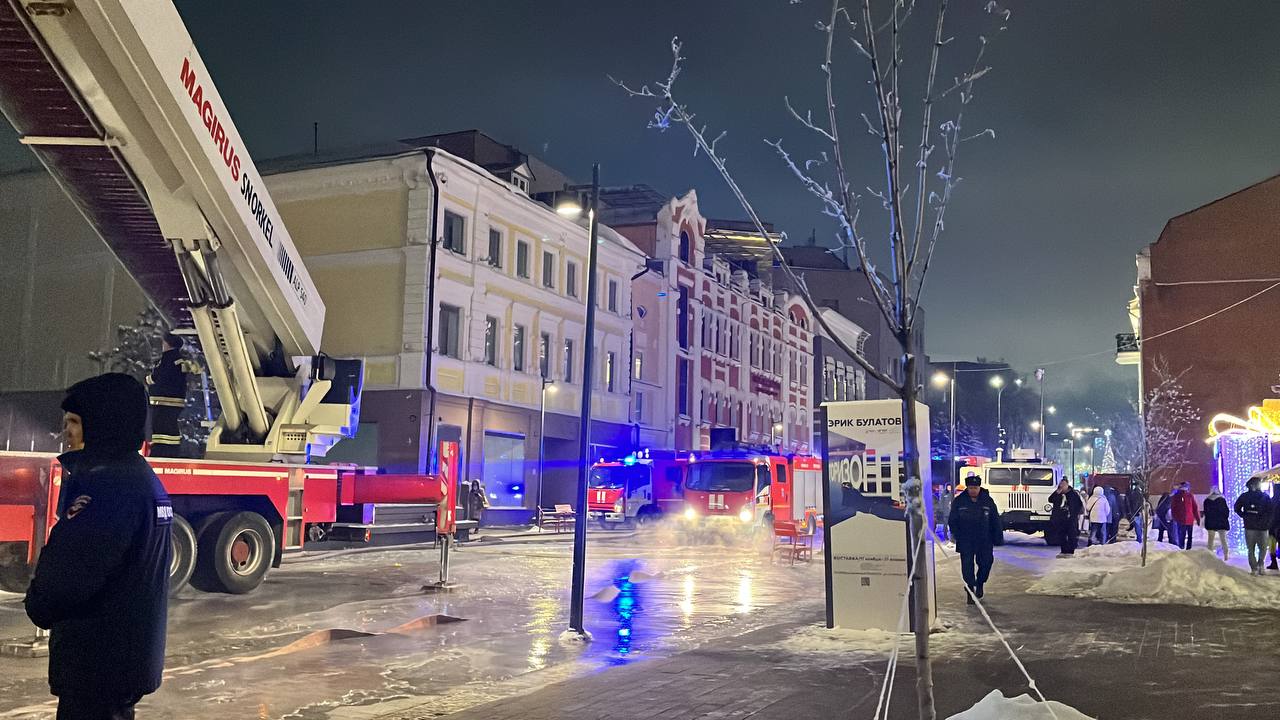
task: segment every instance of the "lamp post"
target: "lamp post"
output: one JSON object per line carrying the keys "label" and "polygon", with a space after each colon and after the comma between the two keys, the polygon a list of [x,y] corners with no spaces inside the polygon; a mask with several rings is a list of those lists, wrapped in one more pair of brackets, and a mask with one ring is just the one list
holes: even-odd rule
{"label": "lamp post", "polygon": [[781,422],[776,422],[771,425],[771,446],[776,447],[784,428]]}
{"label": "lamp post", "polygon": [[1001,375],[996,375],[991,378],[990,382],[991,386],[995,388],[997,393],[997,451],[1002,454],[1004,447],[1004,443],[1002,419],[1002,395],[1005,383]]}
{"label": "lamp post", "polygon": [[539,527],[541,527],[540,517],[541,518],[544,477],[545,437],[546,397],[548,392],[554,393],[556,389],[553,380],[542,378],[541,382],[540,417],[538,476],[538,486],[536,498],[535,518],[539,520]]}
{"label": "lamp post", "polygon": [[1035,369],[1035,377],[1038,383],[1040,406],[1039,424],[1041,429],[1040,438],[1039,457],[1043,460],[1045,453],[1045,436],[1043,431],[1045,418],[1044,389],[1044,377],[1045,371],[1041,368]]}
{"label": "lamp post", "polygon": [[[583,359],[581,376],[583,384],[579,433],[578,480],[575,495],[576,499],[569,628],[586,637],[583,618],[584,611],[585,561],[587,518],[587,498],[590,467],[590,432],[593,377],[594,331],[597,288],[598,242],[599,164],[594,164],[592,172],[592,182],[590,186],[590,206],[587,211],[588,225],[588,259],[586,273],[587,286],[585,308]],[[582,210],[580,203],[566,197],[565,202],[556,203],[556,212],[565,216],[581,216]],[[583,190],[585,186],[571,186],[567,190]]]}
{"label": "lamp post", "polygon": [[953,362],[953,376],[948,376],[940,370],[933,375],[932,382],[935,387],[948,387],[949,397],[949,414],[949,472],[948,483],[955,479],[949,476],[955,474],[955,460],[958,454],[956,447],[956,416],[955,393],[955,365]]}

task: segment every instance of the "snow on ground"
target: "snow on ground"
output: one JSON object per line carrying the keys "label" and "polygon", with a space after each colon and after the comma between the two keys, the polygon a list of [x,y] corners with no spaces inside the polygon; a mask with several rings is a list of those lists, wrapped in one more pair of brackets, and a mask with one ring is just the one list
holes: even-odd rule
{"label": "snow on ground", "polygon": [[1280,580],[1275,577],[1253,577],[1246,570],[1226,564],[1203,548],[1180,552],[1172,545],[1157,543],[1150,546],[1147,567],[1139,567],[1140,544],[1134,543],[1119,543],[1113,545],[1095,546],[1078,552],[1076,558],[1060,560],[1049,573],[1028,588],[1029,593],[1093,598],[1111,602],[1145,604],[1176,604],[1235,609],[1270,609],[1280,603]]}
{"label": "snow on ground", "polygon": [[968,710],[952,716],[947,720],[1093,720],[1077,710],[1054,700],[1042,703],[1025,694],[1008,699],[998,690],[992,690],[989,694]]}
{"label": "snow on ground", "polygon": [[1022,545],[1031,544],[1044,546],[1045,542],[1043,533],[1038,532],[1033,534],[1029,534],[1013,530],[1003,530],[1004,543],[1007,545]]}
{"label": "snow on ground", "polygon": [[[786,639],[763,647],[768,650],[777,650],[798,655],[865,655],[888,656],[897,643],[900,653],[912,654],[913,650],[913,636],[908,633],[896,633],[875,629],[827,628],[819,623],[802,627]],[[929,647],[940,653],[955,652],[965,649],[997,642],[994,636],[950,630],[932,632]]]}

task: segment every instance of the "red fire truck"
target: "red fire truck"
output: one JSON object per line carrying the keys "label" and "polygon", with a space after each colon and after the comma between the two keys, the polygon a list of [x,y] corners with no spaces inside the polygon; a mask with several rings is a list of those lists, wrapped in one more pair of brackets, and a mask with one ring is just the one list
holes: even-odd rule
{"label": "red fire truck", "polygon": [[[320,349],[326,309],[178,13],[168,0],[98,0],[84,3],[0,2],[0,110],[170,324],[200,341],[221,409],[208,438],[205,460],[151,460],[175,505],[172,588],[191,582],[205,589],[237,593],[254,589],[285,548],[300,548],[309,532],[333,522],[338,505],[375,502],[443,503],[435,527],[445,533],[453,523],[451,487],[457,476],[389,475],[308,464],[357,428],[363,362],[329,358]],[[21,588],[57,515],[61,469],[51,455],[4,453],[0,455],[0,575],[6,588]]]}
{"label": "red fire truck", "polygon": [[813,517],[821,514],[821,461],[813,457],[776,455],[766,448],[738,447],[732,449],[696,452],[642,451],[618,461],[600,461],[593,466],[588,494],[588,509],[592,517],[606,527],[676,516],[689,523],[730,521],[748,527],[770,525],[778,519],[811,522]]}

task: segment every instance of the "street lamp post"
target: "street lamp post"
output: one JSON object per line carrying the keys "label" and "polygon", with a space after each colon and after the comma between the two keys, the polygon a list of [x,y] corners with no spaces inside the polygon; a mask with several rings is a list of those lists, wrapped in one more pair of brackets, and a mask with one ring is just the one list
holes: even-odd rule
{"label": "street lamp post", "polygon": [[1045,444],[1044,424],[1045,418],[1044,389],[1044,377],[1045,371],[1041,368],[1037,368],[1035,374],[1038,384],[1040,407],[1039,426],[1040,424],[1040,438],[1039,457],[1043,460],[1046,451]]}
{"label": "street lamp post", "polygon": [[1001,375],[996,375],[991,378],[990,383],[997,391],[997,447],[998,451],[1003,451],[1004,447],[1004,441],[1002,419],[1002,395],[1005,383]]}
{"label": "street lamp post", "polygon": [[538,474],[538,486],[536,498],[535,519],[541,528],[541,519],[544,477],[545,439],[546,397],[548,392],[555,392],[554,381],[547,378],[542,378],[541,385],[539,447]]}
{"label": "street lamp post", "polygon": [[[579,435],[578,480],[575,494],[576,498],[569,627],[585,638],[584,615],[585,560],[587,519],[587,498],[590,467],[590,431],[593,376],[594,332],[597,285],[596,279],[598,260],[598,210],[600,189],[599,178],[599,164],[594,164],[592,172],[592,182],[590,186],[590,207],[588,211],[588,257],[586,273],[587,284],[585,313],[583,359],[581,376],[583,381]],[[556,212],[568,216],[581,214],[580,203],[557,203]],[[581,190],[583,187],[570,187],[569,190]]]}
{"label": "street lamp post", "polygon": [[771,424],[771,446],[776,447],[780,439],[784,428],[781,422]]}
{"label": "street lamp post", "polygon": [[947,386],[949,393],[949,461],[948,482],[955,479],[949,476],[955,474],[955,460],[957,456],[956,441],[955,366],[953,362],[953,373],[951,377],[940,371],[933,376],[933,384],[938,387]]}

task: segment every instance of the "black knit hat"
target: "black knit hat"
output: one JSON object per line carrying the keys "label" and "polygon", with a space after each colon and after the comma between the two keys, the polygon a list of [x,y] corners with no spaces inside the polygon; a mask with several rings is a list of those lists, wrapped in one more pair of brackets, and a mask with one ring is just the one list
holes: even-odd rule
{"label": "black knit hat", "polygon": [[132,377],[122,373],[108,373],[81,381],[69,388],[61,406],[64,411],[79,415],[82,421],[85,449],[92,452],[136,452],[143,446],[148,409],[147,394],[142,384]]}
{"label": "black knit hat", "polygon": [[981,486],[981,478],[976,475],[969,475],[965,478],[964,483],[966,487]]}

